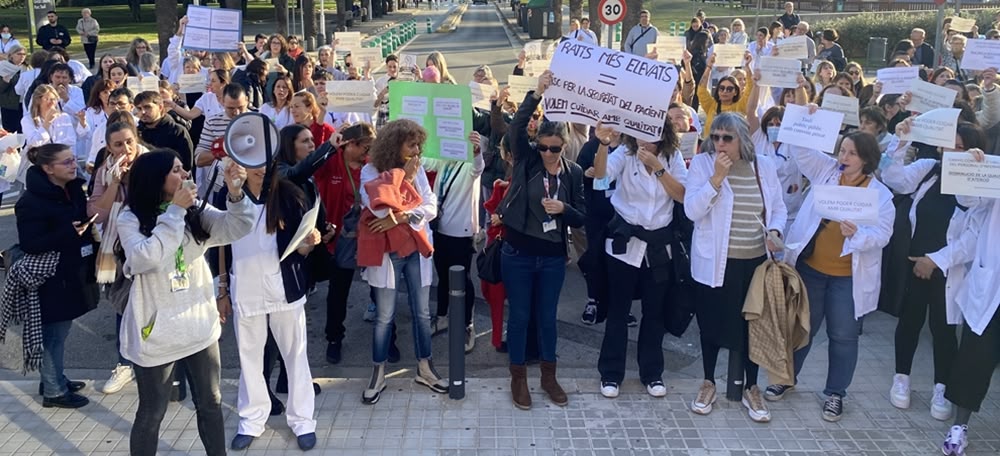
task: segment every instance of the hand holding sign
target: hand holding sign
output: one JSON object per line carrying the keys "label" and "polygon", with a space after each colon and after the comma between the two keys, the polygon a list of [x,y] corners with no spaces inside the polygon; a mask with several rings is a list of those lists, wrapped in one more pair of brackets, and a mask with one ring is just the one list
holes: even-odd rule
{"label": "hand holding sign", "polygon": [[938,108],[922,114],[912,119],[912,126],[905,132],[899,130],[897,125],[897,136],[902,140],[917,142],[950,149],[955,147],[955,137],[960,110],[953,108]]}
{"label": "hand holding sign", "polygon": [[544,93],[550,86],[552,82],[553,73],[549,70],[545,70],[538,78],[538,81],[535,92],[536,96],[542,96]]}

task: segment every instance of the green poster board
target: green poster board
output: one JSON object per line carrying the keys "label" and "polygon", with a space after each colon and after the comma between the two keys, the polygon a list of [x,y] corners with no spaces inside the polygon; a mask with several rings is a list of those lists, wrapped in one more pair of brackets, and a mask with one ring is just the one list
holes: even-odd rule
{"label": "green poster board", "polygon": [[427,133],[427,140],[424,145],[423,157],[471,162],[473,158],[472,144],[468,141],[468,136],[472,130],[472,108],[471,91],[469,87],[460,85],[394,81],[389,83],[389,106],[390,120],[407,119],[412,120],[423,126]]}

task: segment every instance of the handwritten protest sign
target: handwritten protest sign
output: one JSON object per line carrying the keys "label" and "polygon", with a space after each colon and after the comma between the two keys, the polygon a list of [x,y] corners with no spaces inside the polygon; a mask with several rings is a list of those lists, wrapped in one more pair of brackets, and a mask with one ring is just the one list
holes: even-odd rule
{"label": "handwritten protest sign", "polygon": [[897,68],[887,68],[879,69],[876,74],[877,80],[882,83],[882,89],[881,94],[885,95],[892,94],[902,94],[909,90],[911,81],[915,79],[919,79],[919,67],[899,67]]}
{"label": "handwritten protest sign", "polygon": [[599,120],[621,132],[643,140],[652,142],[660,140],[670,101],[669,97],[650,94],[671,94],[678,80],[677,66],[613,50],[595,46],[579,41],[563,41],[558,47],[552,61],[553,83],[544,96],[544,111],[550,120],[573,122],[594,126]]}
{"label": "handwritten protest sign", "polygon": [[127,77],[126,82],[126,87],[131,91],[133,95],[147,91],[159,92],[158,78],[149,76],[144,78],[136,77]]}
{"label": "handwritten protest sign", "polygon": [[939,108],[951,108],[954,104],[957,94],[955,90],[916,79],[911,82],[910,90],[911,96],[910,101],[906,108],[907,110],[920,113],[927,112]]}
{"label": "handwritten protest sign", "polygon": [[529,91],[534,91],[537,87],[538,81],[537,77],[522,76],[516,75],[512,75],[508,77],[509,93],[509,99],[515,102],[519,102],[523,100]]}
{"label": "handwritten protest sign", "polygon": [[810,115],[807,107],[795,105],[787,105],[784,114],[778,136],[778,142],[832,153],[835,148],[844,114],[819,109],[815,114]]}
{"label": "handwritten protest sign", "polygon": [[468,86],[394,81],[389,83],[389,102],[390,120],[406,118],[415,120],[425,128],[427,135],[423,156],[430,158],[439,158],[471,162],[472,158],[472,145],[468,140],[468,136],[472,129],[472,106],[471,93]]}
{"label": "handwritten protest sign", "polygon": [[532,40],[525,43],[523,49],[526,60],[544,60],[545,56],[544,54],[546,49],[543,40]]}
{"label": "handwritten protest sign", "polygon": [[842,113],[844,116],[843,124],[851,126],[859,126],[859,100],[854,97],[843,96],[829,93],[823,96],[822,109],[829,111]]}
{"label": "handwritten protest sign", "polygon": [[976,20],[972,18],[965,18],[957,16],[951,17],[951,21],[949,29],[956,32],[962,33],[966,33],[971,32],[976,24]]}
{"label": "handwritten protest sign", "polygon": [[933,146],[955,148],[955,136],[960,110],[953,108],[939,108],[927,112],[913,118],[912,126],[908,134],[904,134],[897,128],[897,135],[900,140],[918,142]]}
{"label": "handwritten protest sign", "polygon": [[489,111],[491,106],[491,101],[490,99],[496,90],[494,86],[489,84],[483,84],[472,81],[470,81],[469,86],[471,92],[473,107]]}
{"label": "handwritten protest sign", "polygon": [[682,59],[684,50],[686,49],[686,41],[684,36],[658,36],[655,43],[647,47],[647,53],[655,50],[657,54],[657,60],[664,62],[668,62],[673,61],[678,62]]}
{"label": "handwritten protest sign", "polygon": [[192,74],[185,74],[179,75],[177,81],[179,88],[179,93],[187,94],[196,93],[203,93],[206,88],[206,80],[203,74],[199,73]]}
{"label": "handwritten protest sign", "polygon": [[418,71],[417,66],[417,56],[413,54],[400,53],[399,70],[397,80],[404,81],[414,81],[418,80],[416,72]]}
{"label": "handwritten protest sign", "polygon": [[383,61],[381,48],[356,48],[351,51],[352,63],[361,67],[368,65],[373,69],[377,68]]}
{"label": "handwritten protest sign", "polygon": [[242,11],[238,9],[215,8],[193,5],[188,5],[187,10],[188,23],[184,33],[183,47],[188,50],[219,51],[236,51],[243,37],[242,30]]}
{"label": "handwritten protest sign", "polygon": [[993,198],[1000,198],[1000,156],[986,155],[984,162],[977,162],[967,152],[947,152],[942,155],[941,184],[941,193],[946,194]]}
{"label": "handwritten protest sign", "polygon": [[961,69],[979,71],[991,68],[1000,68],[1000,40],[989,40],[976,39],[967,41],[966,49],[961,61]]}
{"label": "handwritten protest sign", "polygon": [[689,159],[693,158],[697,151],[698,141],[700,134],[697,132],[687,132],[679,134],[679,143],[678,150],[681,152],[684,159]]}
{"label": "handwritten protest sign", "polygon": [[551,60],[530,60],[525,63],[523,70],[525,76],[533,77],[537,77],[541,75],[544,71],[549,69],[551,64]]}
{"label": "handwritten protest sign", "polygon": [[742,66],[746,51],[746,46],[739,44],[717,44],[712,48],[716,59],[715,64],[716,67],[724,67],[729,68]]}
{"label": "handwritten protest sign", "polygon": [[361,80],[357,81],[326,81],[326,89],[328,102],[326,110],[332,112],[362,112],[371,113],[374,109],[376,95],[374,81],[370,80]]}
{"label": "handwritten protest sign", "polygon": [[780,41],[776,45],[778,52],[778,56],[783,58],[798,59],[808,59],[808,50],[807,37],[804,35],[798,35],[786,38]]}
{"label": "handwritten protest sign", "polygon": [[784,88],[798,88],[798,77],[802,74],[800,61],[790,58],[766,56],[761,56],[757,68],[761,73],[760,85]]}
{"label": "handwritten protest sign", "polygon": [[833,185],[817,185],[812,187],[815,211],[820,217],[838,222],[849,221],[858,225],[875,225],[879,223],[879,196],[876,188]]}
{"label": "handwritten protest sign", "polygon": [[362,38],[360,32],[343,32],[335,32],[336,48],[337,51],[351,51],[362,48]]}

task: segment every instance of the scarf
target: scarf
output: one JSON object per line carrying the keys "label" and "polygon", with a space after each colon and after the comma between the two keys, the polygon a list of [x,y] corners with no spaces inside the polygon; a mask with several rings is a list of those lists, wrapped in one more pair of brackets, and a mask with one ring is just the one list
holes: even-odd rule
{"label": "scarf", "polygon": [[43,343],[42,319],[40,306],[39,289],[47,280],[55,275],[60,255],[56,250],[39,254],[26,254],[12,265],[8,273],[0,304],[0,344],[5,342],[7,328],[11,325],[22,324],[22,338],[24,361],[22,374],[40,369],[42,363]]}
{"label": "scarf", "polygon": [[96,272],[97,282],[101,284],[109,284],[114,282],[116,277],[117,262],[113,250],[118,238],[117,223],[117,219],[122,206],[122,202],[114,202],[103,227],[100,249],[97,256],[96,263]]}

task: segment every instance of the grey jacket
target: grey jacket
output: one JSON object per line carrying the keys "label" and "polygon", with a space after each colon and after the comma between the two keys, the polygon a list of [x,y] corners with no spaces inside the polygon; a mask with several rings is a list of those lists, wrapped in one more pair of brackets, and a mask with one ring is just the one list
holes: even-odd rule
{"label": "grey jacket", "polygon": [[90,18],[83,18],[79,19],[76,28],[77,33],[83,37],[81,41],[85,44],[89,44],[95,42],[100,30],[100,24],[92,17]]}

